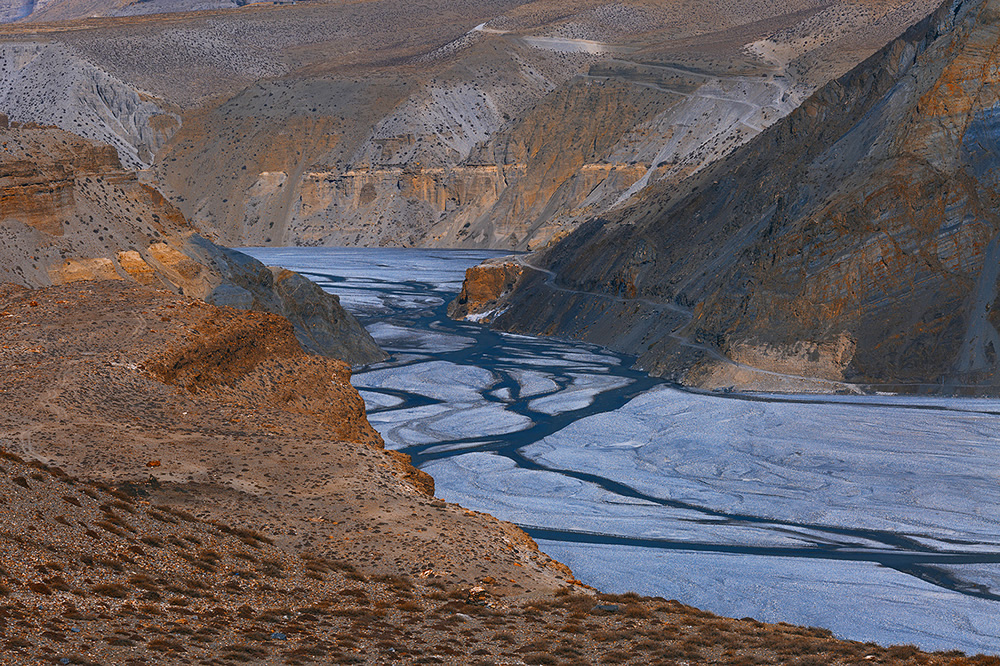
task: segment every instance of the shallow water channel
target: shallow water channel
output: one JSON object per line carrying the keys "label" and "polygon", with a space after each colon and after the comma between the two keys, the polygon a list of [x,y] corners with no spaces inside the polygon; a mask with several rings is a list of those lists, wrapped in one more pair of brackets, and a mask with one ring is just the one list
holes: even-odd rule
{"label": "shallow water channel", "polygon": [[444,310],[459,289],[465,268],[498,253],[479,251],[316,248],[257,248],[244,251],[267,263],[299,271],[336,294],[392,356],[390,361],[356,370],[353,381],[367,403],[369,419],[390,448],[402,450],[435,478],[438,496],[522,525],[548,554],[569,565],[580,579],[604,591],[633,591],[675,599],[722,615],[827,627],[843,638],[1000,654],[1000,400],[883,396],[708,395],[681,390],[629,368],[633,359],[591,345],[498,333],[473,323],[449,321]]}

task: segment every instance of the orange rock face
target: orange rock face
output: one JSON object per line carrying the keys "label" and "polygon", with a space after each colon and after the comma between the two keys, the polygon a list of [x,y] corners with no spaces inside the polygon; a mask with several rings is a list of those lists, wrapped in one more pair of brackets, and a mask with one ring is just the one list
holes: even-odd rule
{"label": "orange rock face", "polygon": [[54,133],[50,130],[9,130],[5,122],[0,128],[5,130],[0,137],[0,219],[15,218],[23,223],[51,236],[62,236],[64,224],[69,222],[75,210],[75,179],[78,174],[83,177],[103,175],[122,170],[114,148],[77,139],[69,142],[50,139],[69,137],[64,133]]}
{"label": "orange rock face", "polygon": [[[135,174],[122,169],[115,149],[53,129],[8,128],[0,130],[0,224],[8,230],[8,238],[0,247],[0,253],[5,259],[1,278],[30,286],[61,283],[82,279],[134,279],[133,274],[141,275],[141,282],[180,289],[190,285],[172,283],[148,265],[149,247],[159,240],[161,245],[171,241],[177,247],[192,231],[181,214],[158,193],[137,181]],[[30,269],[26,266],[28,253],[32,257]]]}
{"label": "orange rock face", "polygon": [[481,264],[467,269],[461,292],[456,300],[449,305],[448,315],[454,318],[462,318],[472,315],[485,315],[493,309],[499,299],[511,291],[524,271],[522,266],[514,261],[501,259]]}
{"label": "orange rock face", "polygon": [[[366,420],[364,402],[350,383],[351,367],[339,360],[305,355],[296,339],[291,324],[281,317],[264,313],[229,313],[223,310],[224,315],[198,321],[185,344],[162,349],[142,364],[156,377],[167,383],[181,387],[190,392],[216,396],[250,410],[259,404],[277,404],[289,412],[311,416],[330,427],[338,438],[382,449],[383,441]],[[415,476],[416,470],[406,470],[406,474]]]}

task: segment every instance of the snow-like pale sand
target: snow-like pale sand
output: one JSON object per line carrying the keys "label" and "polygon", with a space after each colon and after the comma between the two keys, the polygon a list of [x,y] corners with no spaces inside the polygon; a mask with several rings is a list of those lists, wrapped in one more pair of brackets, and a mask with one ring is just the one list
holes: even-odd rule
{"label": "snow-like pale sand", "polygon": [[1000,650],[1000,567],[1000,401],[890,396],[775,396],[703,395],[674,389],[627,368],[631,360],[587,345],[501,334],[468,323],[447,321],[443,313],[467,266],[495,253],[326,249],[253,250],[259,259],[305,271],[356,310],[394,359],[354,375],[371,412],[370,419],[389,447],[403,450],[435,478],[438,496],[525,526],[548,554],[568,564],[579,578],[600,589],[659,595],[725,615],[827,627],[843,638],[992,653]]}
{"label": "snow-like pale sand", "polygon": [[677,499],[726,512],[868,529],[923,531],[942,538],[960,538],[1000,545],[1000,493],[995,492],[1000,476],[1000,401],[958,399],[936,401],[937,409],[916,398],[911,409],[899,398],[894,406],[882,405],[880,398],[856,398],[850,403],[811,398],[807,403],[752,401],[691,394],[664,387],[646,393],[616,412],[588,417],[525,449],[527,456],[551,467],[597,473],[658,497]]}
{"label": "snow-like pale sand", "polygon": [[645,548],[568,543],[538,539],[540,549],[572,568],[575,574],[585,580],[600,580],[602,588],[611,592],[630,591],[676,599],[705,610],[732,617],[752,617],[761,621],[784,622],[827,628],[840,637],[886,644],[913,644],[927,649],[958,650],[996,654],[1000,640],[996,602],[949,592],[931,584],[867,562],[832,562],[820,560],[676,551],[657,551]]}

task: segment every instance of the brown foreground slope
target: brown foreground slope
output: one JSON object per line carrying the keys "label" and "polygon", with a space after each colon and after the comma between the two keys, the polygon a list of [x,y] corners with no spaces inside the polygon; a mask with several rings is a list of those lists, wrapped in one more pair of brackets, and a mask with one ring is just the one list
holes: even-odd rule
{"label": "brown foreground slope", "polygon": [[906,646],[890,648],[835,640],[825,630],[719,618],[670,600],[560,592],[527,600],[501,599],[471,588],[397,575],[365,575],[347,561],[276,547],[266,535],[205,520],[118,489],[81,482],[56,469],[0,451],[0,662],[6,666],[48,664],[199,664],[218,666],[234,664],[584,664],[618,663],[671,664],[690,662],[710,664],[886,664],[996,666],[995,657],[967,658],[957,653],[925,654]]}
{"label": "brown foreground slope", "polygon": [[159,291],[108,280],[37,289],[0,288],[0,664],[178,664],[433,663],[456,664],[935,664],[996,666],[1000,660],[835,640],[826,630],[719,618],[672,601],[596,594],[573,584],[567,570],[548,559],[515,527],[430,497],[427,479],[381,449],[341,362],[303,355],[285,322],[271,315],[222,309]]}
{"label": "brown foreground slope", "polygon": [[0,386],[4,413],[0,420],[0,442],[7,449],[57,466],[72,475],[114,483],[136,483],[149,495],[202,517],[223,518],[230,524],[265,531],[279,544],[336,554],[377,572],[426,574],[454,584],[480,582],[488,564],[499,590],[552,588],[567,582],[569,573],[543,556],[520,530],[433,499],[430,479],[387,451],[365,418],[363,401],[349,383],[349,369],[344,363],[303,353],[286,321],[273,315],[222,309],[159,291],[107,281],[84,282],[38,290],[5,288],[0,303],[3,370]]}
{"label": "brown foreground slope", "polygon": [[992,0],[945,2],[938,12],[847,75],[820,90],[792,114],[725,159],[679,185],[654,189],[619,214],[591,221],[550,251],[523,261],[542,270],[524,270],[521,284],[488,309],[505,308],[496,324],[513,330],[581,337],[633,353],[648,370],[698,386],[832,390],[850,382],[903,391],[952,391],[996,394],[1000,387],[1000,322],[997,318],[1000,239],[997,122],[1000,93],[997,47],[1000,42],[1000,4]]}

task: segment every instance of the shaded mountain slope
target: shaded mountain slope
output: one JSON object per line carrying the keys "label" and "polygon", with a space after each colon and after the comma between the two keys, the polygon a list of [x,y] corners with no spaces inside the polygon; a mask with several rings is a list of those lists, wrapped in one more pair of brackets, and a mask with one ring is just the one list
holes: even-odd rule
{"label": "shaded mountain slope", "polygon": [[130,169],[147,167],[172,134],[180,127],[181,120],[176,108],[160,100],[154,100],[134,86],[128,84],[89,62],[76,51],[61,44],[45,42],[11,42],[0,44],[0,113],[6,113],[11,119],[61,127],[76,134],[114,146],[122,163]]}
{"label": "shaded mountain slope", "polygon": [[0,23],[46,21],[62,21],[94,17],[123,16],[211,10],[225,8],[233,8],[247,4],[247,0],[4,0],[0,5]]}
{"label": "shaded mountain slope", "polygon": [[[992,392],[998,387],[995,307],[998,255],[996,110],[1000,102],[996,61],[1000,32],[995,1],[946,2],[938,12],[847,75],[820,90],[793,113],[728,158],[675,187],[654,190],[615,217],[594,220],[548,252],[527,261],[556,274],[526,270],[520,286],[493,308],[507,308],[495,324],[513,330],[579,336],[638,354],[642,367],[699,386],[809,387],[829,390],[842,381],[889,385],[917,390],[945,386]],[[781,375],[814,377],[822,381],[804,383]]]}
{"label": "shaded mountain slope", "polygon": [[356,364],[379,360],[385,356],[356,320],[339,306],[339,301],[299,275],[279,269],[269,269],[246,255],[215,245],[195,233],[179,211],[152,188],[139,182],[135,173],[123,170],[114,149],[53,129],[0,126],[0,281],[33,287],[96,279],[114,279],[161,287],[213,303],[279,313],[292,321],[303,345],[314,352],[335,356]]}

